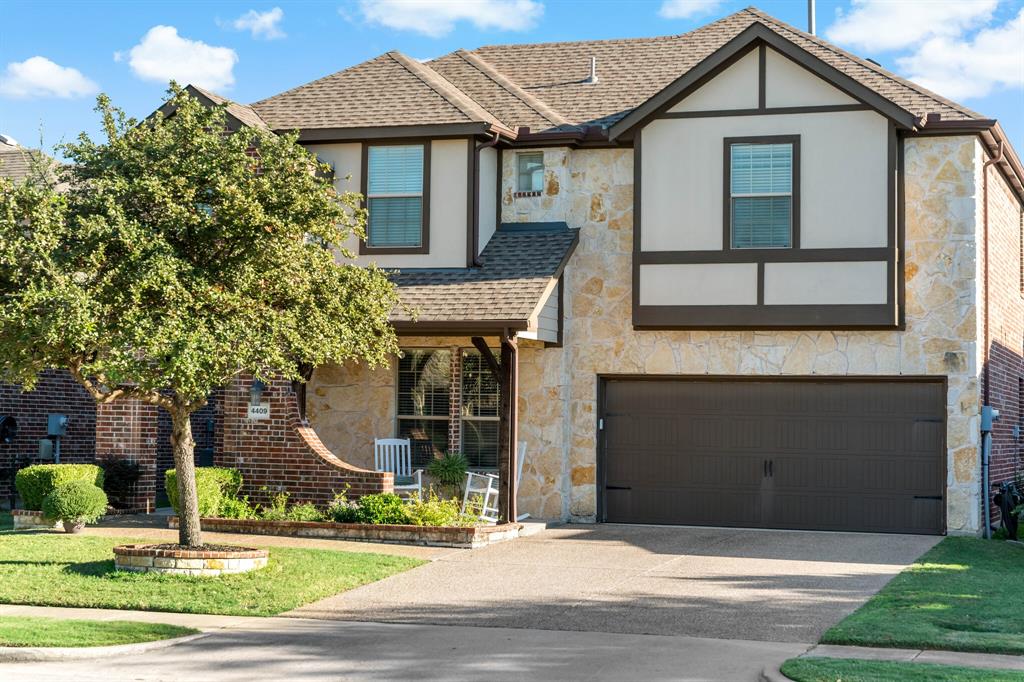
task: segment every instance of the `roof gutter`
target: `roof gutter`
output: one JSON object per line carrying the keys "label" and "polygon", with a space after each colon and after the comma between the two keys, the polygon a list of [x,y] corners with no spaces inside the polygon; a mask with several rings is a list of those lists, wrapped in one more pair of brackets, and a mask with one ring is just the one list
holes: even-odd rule
{"label": "roof gutter", "polygon": [[599,126],[588,126],[582,129],[554,131],[531,132],[530,127],[520,127],[517,131],[513,140],[513,146],[540,146],[549,145],[568,146],[573,148],[597,145],[607,145],[609,141],[608,130]]}
{"label": "roof gutter", "polygon": [[1024,205],[1024,166],[998,121],[993,119],[945,120],[935,113],[928,115],[911,134],[917,136],[944,135],[979,135],[990,157],[998,157],[993,162],[1004,176],[1020,202]]}
{"label": "roof gutter", "polygon": [[[492,148],[496,146],[500,140],[501,134],[494,130],[492,138],[475,146],[473,162],[472,210],[471,251],[469,261],[469,267],[479,267],[483,264],[479,260],[480,249],[479,238],[479,204],[480,182],[480,154],[483,149]],[[497,172],[501,172],[500,167]]]}

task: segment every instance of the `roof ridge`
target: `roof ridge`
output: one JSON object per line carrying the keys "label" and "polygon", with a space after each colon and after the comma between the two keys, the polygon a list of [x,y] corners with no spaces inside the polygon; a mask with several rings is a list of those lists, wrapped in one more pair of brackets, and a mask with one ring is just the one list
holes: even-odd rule
{"label": "roof ridge", "polygon": [[[974,118],[984,118],[981,114],[898,75],[879,65],[865,59],[815,35],[811,34],[778,19],[754,7],[750,6],[740,11],[752,14],[761,21],[794,33],[803,38],[844,58],[849,59],[866,68],[890,80],[957,110],[964,114]],[[929,113],[927,112],[910,112],[914,113]]]}
{"label": "roof ridge", "polygon": [[407,56],[396,50],[385,53],[436,92],[450,104],[471,120],[489,123],[497,123],[507,130],[512,130],[497,117],[432,68]]}
{"label": "roof ridge", "polygon": [[528,92],[484,59],[473,52],[460,48],[453,53],[477,69],[495,83],[520,100],[555,126],[570,124],[569,119],[542,100]]}

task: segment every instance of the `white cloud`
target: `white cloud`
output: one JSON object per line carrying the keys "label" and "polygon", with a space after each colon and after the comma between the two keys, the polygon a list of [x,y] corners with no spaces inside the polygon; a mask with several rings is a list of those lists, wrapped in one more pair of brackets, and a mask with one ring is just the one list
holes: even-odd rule
{"label": "white cloud", "polygon": [[1017,15],[1002,25],[982,29],[969,39],[963,38],[935,37],[923,43],[913,54],[896,60],[901,71],[910,79],[925,87],[952,99],[984,97],[998,87],[1024,88],[1024,8]]}
{"label": "white cloud", "polygon": [[466,21],[479,30],[494,30],[517,31],[532,28],[543,14],[544,5],[536,0],[360,0],[359,7],[363,17],[367,22],[398,30],[414,31],[435,38],[443,37],[453,30],[457,22]]}
{"label": "white cloud", "polygon": [[999,0],[852,0],[851,11],[839,14],[838,18],[826,31],[825,35],[831,41],[869,51],[882,51],[908,48],[935,37],[958,37],[964,32],[989,22]]}
{"label": "white cloud", "polygon": [[663,0],[658,13],[661,17],[668,19],[685,19],[709,13],[715,10],[722,4],[724,0]]}
{"label": "white cloud", "polygon": [[40,98],[44,97],[71,98],[87,96],[99,90],[97,84],[72,67],[61,66],[42,56],[34,56],[22,62],[8,62],[5,72],[0,77],[0,94],[14,98]]}
{"label": "white cloud", "polygon": [[[233,68],[239,59],[234,50],[226,47],[211,46],[200,41],[181,37],[174,26],[157,25],[151,28],[137,45],[128,52],[128,62],[133,72],[141,79],[165,82],[174,79],[183,85],[189,83],[215,90],[229,87],[234,84]],[[115,62],[124,58],[115,52]]]}
{"label": "white cloud", "polygon": [[265,12],[259,12],[255,10],[251,10],[234,20],[231,25],[235,29],[241,31],[250,31],[252,38],[261,38],[269,40],[287,37],[285,33],[280,29],[279,25],[284,15],[283,9],[275,7]]}

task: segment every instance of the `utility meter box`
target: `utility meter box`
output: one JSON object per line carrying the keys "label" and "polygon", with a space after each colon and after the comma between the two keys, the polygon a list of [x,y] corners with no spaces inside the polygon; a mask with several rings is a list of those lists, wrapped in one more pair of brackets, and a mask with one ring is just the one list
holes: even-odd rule
{"label": "utility meter box", "polygon": [[69,419],[66,415],[58,414],[49,414],[48,417],[47,436],[51,436],[62,437],[66,435],[67,427]]}
{"label": "utility meter box", "polygon": [[41,439],[39,442],[38,458],[42,460],[54,460],[54,442],[49,439]]}

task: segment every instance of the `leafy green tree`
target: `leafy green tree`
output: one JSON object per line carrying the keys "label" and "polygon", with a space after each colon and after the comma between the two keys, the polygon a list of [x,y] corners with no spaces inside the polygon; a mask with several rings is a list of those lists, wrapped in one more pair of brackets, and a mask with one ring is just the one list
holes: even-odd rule
{"label": "leafy green tree", "polygon": [[356,359],[374,366],[398,351],[395,333],[386,320],[398,297],[382,270],[348,263],[354,256],[342,246],[349,234],[364,235],[365,217],[358,194],[336,194],[327,168],[296,143],[296,137],[247,128],[229,134],[223,107],[207,108],[186,91],[172,84],[163,111],[142,122],[130,119],[103,95],[97,101],[106,140],[98,143],[85,134],[60,148],[70,161],[61,174],[64,192],[52,181],[0,182],[0,379],[32,389],[44,368],[65,368],[100,404],[131,397],[168,411],[181,512],[180,544],[201,546],[190,415],[205,404],[210,392],[245,371],[265,380],[275,375],[301,381],[304,367]]}

